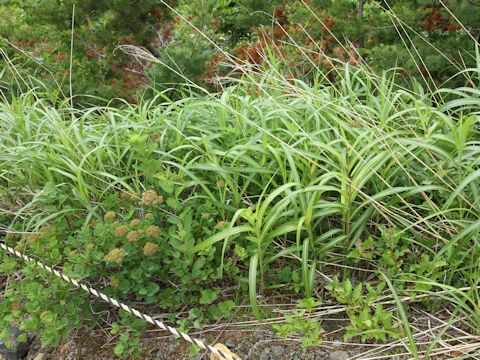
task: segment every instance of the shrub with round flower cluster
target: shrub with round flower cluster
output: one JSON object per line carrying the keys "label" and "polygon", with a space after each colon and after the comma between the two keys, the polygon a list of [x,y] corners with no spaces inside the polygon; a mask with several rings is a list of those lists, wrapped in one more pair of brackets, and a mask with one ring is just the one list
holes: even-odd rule
{"label": "shrub with round flower cluster", "polygon": [[[72,274],[100,289],[109,295],[126,301],[139,300],[152,304],[157,304],[168,311],[173,311],[186,305],[195,305],[203,313],[202,318],[213,318],[207,307],[217,305],[199,303],[200,294],[207,287],[215,287],[221,276],[219,269],[220,261],[219,254],[212,249],[193,255],[190,250],[196,242],[209,237],[218,231],[215,227],[218,213],[211,204],[200,199],[178,207],[179,199],[170,192],[150,190],[143,193],[141,203],[119,193],[113,193],[104,203],[105,211],[103,215],[88,221],[74,230],[66,230],[69,221],[63,221],[61,227],[57,225],[27,234],[22,238],[18,235],[9,235],[7,239],[23,252],[28,244],[29,250],[36,254],[49,254],[49,265],[57,264],[66,269],[72,269]],[[235,276],[240,270],[229,260],[222,265],[224,270]],[[162,181],[182,181],[178,174],[172,173]],[[179,324],[186,327],[197,319],[183,319]],[[63,253],[58,252],[60,240],[65,248]],[[76,296],[79,302],[88,302],[88,298]]]}

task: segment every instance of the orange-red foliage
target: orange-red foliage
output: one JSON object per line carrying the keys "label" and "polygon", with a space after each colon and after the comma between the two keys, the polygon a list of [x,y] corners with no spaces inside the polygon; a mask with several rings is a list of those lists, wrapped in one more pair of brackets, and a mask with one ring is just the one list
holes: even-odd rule
{"label": "orange-red foliage", "polygon": [[280,8],[276,8],[274,11],[274,17],[278,19],[279,18],[283,16],[284,9]]}
{"label": "orange-red foliage", "polygon": [[424,18],[422,25],[423,30],[428,31],[439,30],[443,31],[454,32],[460,29],[460,27],[458,24],[452,23],[452,19],[440,9],[436,7],[431,7],[429,12]]}
{"label": "orange-red foliage", "polygon": [[158,7],[153,10],[152,15],[157,21],[160,21],[161,20],[163,15],[162,10]]}

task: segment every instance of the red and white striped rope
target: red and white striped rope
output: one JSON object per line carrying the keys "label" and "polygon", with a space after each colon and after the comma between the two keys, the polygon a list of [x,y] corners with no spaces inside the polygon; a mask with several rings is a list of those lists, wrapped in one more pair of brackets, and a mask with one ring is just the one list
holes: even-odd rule
{"label": "red and white striped rope", "polygon": [[103,293],[93,288],[72,279],[63,273],[12,248],[0,241],[0,248],[4,249],[6,252],[12,254],[26,262],[30,262],[78,288],[80,288],[94,296],[99,298],[108,303],[114,306],[122,309],[133,315],[174,335],[182,338],[188,342],[198,346],[201,348],[209,351],[223,359],[232,360],[241,360],[238,358],[230,355],[187,334],[167,325],[160,321],[154,319],[148,315],[144,314],[136,309],[115,299],[110,297]]}

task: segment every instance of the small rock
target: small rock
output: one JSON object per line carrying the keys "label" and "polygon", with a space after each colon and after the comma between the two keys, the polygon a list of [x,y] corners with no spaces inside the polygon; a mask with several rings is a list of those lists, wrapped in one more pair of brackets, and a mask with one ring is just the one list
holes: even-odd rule
{"label": "small rock", "polygon": [[332,360],[346,360],[350,357],[349,356],[348,352],[340,350],[338,350],[331,353],[330,352],[329,359]]}
{"label": "small rock", "polygon": [[239,343],[234,349],[234,351],[238,354],[247,355],[248,351],[248,347],[244,344],[243,343]]}
{"label": "small rock", "polygon": [[26,342],[18,342],[17,337],[25,333],[16,328],[17,327],[13,327],[9,329],[11,346],[7,347],[1,339],[0,342],[0,359],[9,360],[15,360],[22,359],[28,352],[31,344],[33,340],[34,336],[28,335]]}
{"label": "small rock", "polygon": [[271,347],[272,355],[275,357],[273,358],[277,358],[283,355],[285,351],[284,347],[280,345],[274,345]]}
{"label": "small rock", "polygon": [[331,345],[332,345],[333,348],[338,349],[342,347],[344,345],[341,342],[337,341],[333,341]]}
{"label": "small rock", "polygon": [[269,354],[269,353],[262,352],[260,355],[259,360],[270,360],[271,358]]}
{"label": "small rock", "polygon": [[34,358],[33,360],[45,360],[45,358],[46,358],[44,353],[38,353]]}
{"label": "small rock", "polygon": [[[270,354],[270,350],[269,348],[265,348],[259,355],[259,357],[257,354],[257,358],[260,360],[270,360],[271,358]],[[258,352],[257,353],[258,355]]]}

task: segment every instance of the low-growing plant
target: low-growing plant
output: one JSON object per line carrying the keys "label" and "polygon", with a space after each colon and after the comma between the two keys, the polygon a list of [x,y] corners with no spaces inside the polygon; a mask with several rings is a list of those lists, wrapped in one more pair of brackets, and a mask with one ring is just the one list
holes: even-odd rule
{"label": "low-growing plant", "polygon": [[146,323],[142,320],[120,309],[121,324],[114,322],[112,323],[112,327],[110,331],[111,334],[119,336],[116,344],[114,350],[115,355],[130,358],[140,358],[142,349],[140,343],[140,337],[143,333],[146,327]]}
{"label": "low-growing plant", "polygon": [[385,341],[388,339],[399,339],[402,335],[402,331],[399,323],[393,317],[393,313],[384,309],[380,303],[375,304],[386,284],[381,283],[375,287],[368,283],[365,284],[365,290],[362,283],[353,286],[349,278],[340,283],[336,277],[333,282],[325,287],[339,303],[346,305],[346,312],[350,320],[350,325],[346,327],[345,339],[349,339],[358,335],[363,342],[372,339]]}
{"label": "low-growing plant", "polygon": [[292,315],[286,315],[284,323],[272,325],[273,330],[280,336],[284,337],[293,336],[300,336],[302,347],[305,347],[319,345],[323,343],[322,335],[325,331],[321,326],[321,320],[313,315],[312,317],[312,312],[315,307],[321,305],[322,301],[317,301],[312,298],[306,298],[298,301],[296,307],[298,308],[293,311]]}

